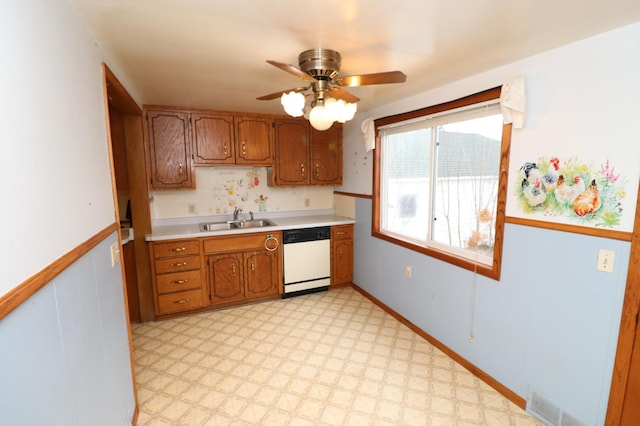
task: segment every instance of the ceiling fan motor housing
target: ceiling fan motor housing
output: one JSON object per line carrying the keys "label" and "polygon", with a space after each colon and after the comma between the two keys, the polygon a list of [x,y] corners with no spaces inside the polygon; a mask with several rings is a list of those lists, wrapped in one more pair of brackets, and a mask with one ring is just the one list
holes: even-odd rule
{"label": "ceiling fan motor housing", "polygon": [[333,80],[339,73],[341,62],[341,55],[336,51],[328,49],[317,48],[313,49],[307,50],[299,54],[298,58],[299,64],[301,70],[319,80]]}

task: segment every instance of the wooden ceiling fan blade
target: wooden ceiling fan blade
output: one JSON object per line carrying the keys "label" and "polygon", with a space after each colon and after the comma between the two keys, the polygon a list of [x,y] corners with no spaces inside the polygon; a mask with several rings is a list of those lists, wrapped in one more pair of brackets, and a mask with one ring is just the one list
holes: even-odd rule
{"label": "wooden ceiling fan blade", "polygon": [[385,72],[339,77],[333,83],[343,86],[350,87],[381,84],[402,83],[406,81],[406,75],[400,71],[389,71]]}
{"label": "wooden ceiling fan blade", "polygon": [[271,60],[267,60],[266,62],[274,66],[295,76],[303,80],[311,82],[316,82],[315,78],[304,72],[298,68],[292,65],[284,63]]}
{"label": "wooden ceiling fan blade", "polygon": [[340,88],[334,87],[328,91],[328,97],[333,97],[337,99],[341,99],[349,103],[356,103],[361,100],[359,98],[344,90]]}
{"label": "wooden ceiling fan blade", "polygon": [[298,88],[294,88],[281,91],[261,96],[255,99],[260,100],[272,100],[278,98],[282,96],[282,94],[292,92],[302,92],[308,89],[308,87],[296,87]]}

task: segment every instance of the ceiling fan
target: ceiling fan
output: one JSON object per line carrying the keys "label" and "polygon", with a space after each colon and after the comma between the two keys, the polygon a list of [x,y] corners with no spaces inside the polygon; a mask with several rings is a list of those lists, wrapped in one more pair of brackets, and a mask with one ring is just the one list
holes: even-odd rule
{"label": "ceiling fan", "polygon": [[339,52],[328,49],[318,48],[304,51],[298,55],[299,68],[292,65],[267,59],[268,63],[297,77],[310,84],[302,87],[298,87],[265,95],[257,98],[259,100],[269,100],[280,98],[286,112],[294,117],[303,116],[306,100],[304,95],[312,97],[310,104],[309,119],[313,127],[319,130],[327,130],[335,121],[344,122],[352,118],[356,108],[356,104],[360,99],[342,88],[347,87],[395,83],[401,83],[406,81],[406,75],[400,71],[392,71],[358,75],[340,76],[341,56]]}

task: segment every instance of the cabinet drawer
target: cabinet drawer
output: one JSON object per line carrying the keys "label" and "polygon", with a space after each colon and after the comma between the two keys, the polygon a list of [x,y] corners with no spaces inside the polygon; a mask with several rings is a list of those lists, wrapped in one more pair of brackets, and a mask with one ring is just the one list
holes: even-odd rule
{"label": "cabinet drawer", "polygon": [[157,289],[158,293],[169,293],[173,292],[199,288],[202,287],[201,275],[200,270],[189,271],[157,275],[156,279]]}
{"label": "cabinet drawer", "polygon": [[163,259],[159,259],[155,260],[155,270],[156,274],[159,274],[171,272],[177,272],[189,270],[195,270],[200,268],[200,255],[195,255],[193,256],[186,256],[169,258]]}
{"label": "cabinet drawer", "polygon": [[154,243],[153,246],[154,256],[156,259],[160,258],[176,256],[199,254],[199,242],[196,240],[189,240],[185,241],[175,241],[164,243]]}
{"label": "cabinet drawer", "polygon": [[249,250],[265,250],[265,244],[270,245],[277,244],[271,239],[275,238],[278,246],[281,243],[282,239],[280,230],[275,232],[269,232],[253,233],[242,235],[237,235],[226,237],[214,237],[203,240],[203,250],[205,254],[213,254],[227,252]]}
{"label": "cabinet drawer", "polygon": [[158,297],[158,314],[162,315],[172,313],[180,312],[200,308],[204,306],[202,292],[201,288],[196,290],[186,291],[175,293],[160,295]]}
{"label": "cabinet drawer", "polygon": [[353,225],[340,225],[331,227],[331,238],[336,240],[353,239],[354,230]]}

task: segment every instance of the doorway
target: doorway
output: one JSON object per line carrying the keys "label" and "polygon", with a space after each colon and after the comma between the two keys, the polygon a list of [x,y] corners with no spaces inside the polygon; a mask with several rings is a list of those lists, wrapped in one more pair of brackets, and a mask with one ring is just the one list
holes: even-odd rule
{"label": "doorway", "polygon": [[142,110],[109,68],[103,63],[108,109],[107,116],[113,155],[113,171],[115,183],[114,191],[124,244],[121,248],[123,257],[130,321],[135,322],[155,320],[148,248],[144,236],[151,232],[151,221],[144,150]]}

